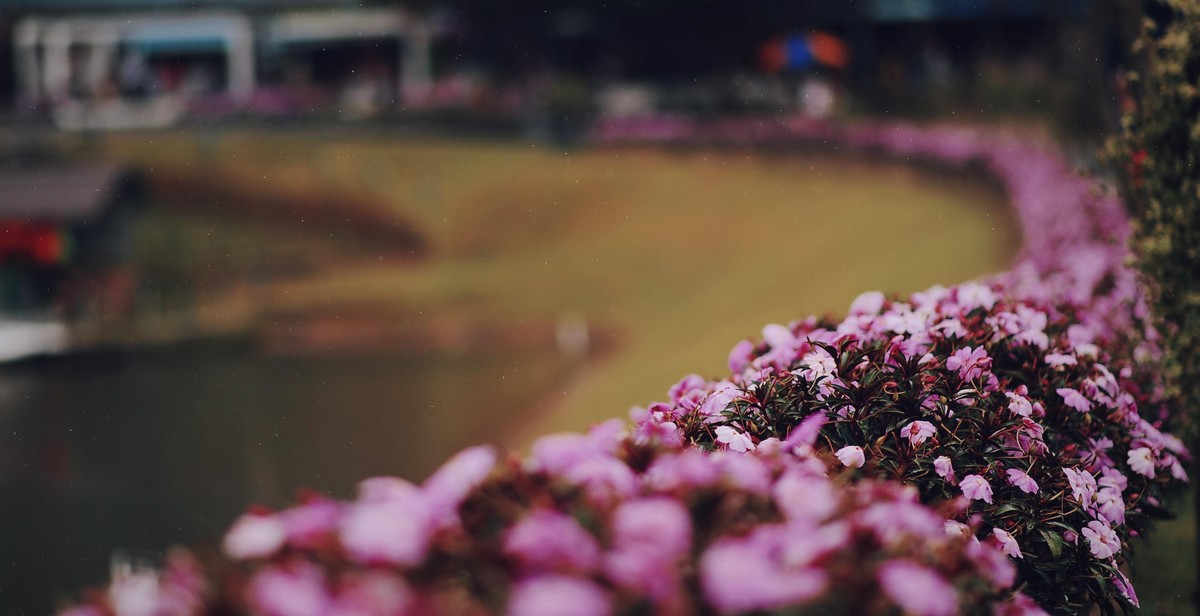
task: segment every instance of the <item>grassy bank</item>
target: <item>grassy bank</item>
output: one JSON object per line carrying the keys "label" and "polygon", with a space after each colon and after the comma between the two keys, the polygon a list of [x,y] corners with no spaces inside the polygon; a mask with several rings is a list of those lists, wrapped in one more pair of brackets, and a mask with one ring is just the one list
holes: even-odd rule
{"label": "grassy bank", "polygon": [[[453,141],[311,131],[275,132],[231,131],[223,133],[112,134],[88,144],[93,155],[134,164],[154,174],[198,174],[220,181],[252,182],[297,194],[352,195],[355,204],[370,202],[382,213],[407,220],[427,242],[427,255],[416,263],[366,259],[333,264],[304,279],[275,283],[270,292],[271,309],[286,312],[368,310],[414,328],[551,323],[576,314],[616,341],[616,350],[553,393],[560,400],[536,423],[524,427],[524,437],[549,430],[582,428],[663,396],[667,387],[685,373],[721,373],[728,349],[740,338],[756,335],[762,325],[816,313],[841,313],[857,293],[871,288],[904,293],[938,283],[953,283],[1005,268],[1019,240],[1001,195],[976,179],[915,169],[901,164],[802,154],[634,149],[555,151],[543,145],[506,141]],[[298,212],[291,223],[319,226]]]}

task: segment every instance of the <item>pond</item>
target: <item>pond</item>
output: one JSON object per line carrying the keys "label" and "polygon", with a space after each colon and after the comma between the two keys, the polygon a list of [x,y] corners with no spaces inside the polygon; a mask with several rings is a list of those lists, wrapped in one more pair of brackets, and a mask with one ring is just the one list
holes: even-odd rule
{"label": "pond", "polygon": [[272,356],[240,344],[191,345],[152,353],[108,353],[37,361],[0,368],[0,503],[0,546],[5,557],[0,565],[0,602],[6,614],[47,614],[54,601],[107,578],[109,559],[115,550],[161,550],[171,544],[212,543],[248,503],[285,506],[301,487],[349,498],[360,479],[385,473],[419,481],[457,449],[476,442],[497,441],[518,413],[535,412],[565,378],[570,365],[552,352],[478,356],[392,356],[294,357]]}

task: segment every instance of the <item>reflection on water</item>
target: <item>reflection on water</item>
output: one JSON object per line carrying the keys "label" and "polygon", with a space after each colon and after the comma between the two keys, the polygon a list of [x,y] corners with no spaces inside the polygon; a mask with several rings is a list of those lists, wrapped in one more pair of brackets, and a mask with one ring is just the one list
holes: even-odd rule
{"label": "reflection on water", "polygon": [[351,496],[356,482],[369,475],[394,474],[418,481],[462,445],[494,439],[523,413],[537,406],[566,377],[564,364],[551,353],[484,357],[300,358],[265,357],[248,348],[222,346],[148,354],[99,355],[46,361],[0,368],[0,605],[4,614],[47,614],[55,598],[106,579],[113,550],[160,550],[171,543],[212,542],[249,502],[284,506],[299,487],[309,487],[339,496]]}

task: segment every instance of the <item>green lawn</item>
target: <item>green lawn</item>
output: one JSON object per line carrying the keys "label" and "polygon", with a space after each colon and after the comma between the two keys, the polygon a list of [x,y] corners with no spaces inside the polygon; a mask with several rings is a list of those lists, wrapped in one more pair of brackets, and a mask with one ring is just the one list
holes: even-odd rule
{"label": "green lawn", "polygon": [[1000,193],[977,179],[916,169],[910,166],[812,154],[761,154],[743,151],[667,151],[651,149],[606,149],[565,152],[517,141],[458,141],[314,132],[229,131],[222,134],[161,133],[112,135],[90,144],[100,157],[131,162],[158,172],[199,172],[296,192],[364,194],[391,211],[414,222],[431,243],[431,254],[420,263],[339,265],[323,275],[276,288],[273,308],[299,311],[328,306],[373,306],[409,323],[551,323],[565,315],[579,315],[618,340],[615,352],[594,363],[554,395],[561,399],[513,440],[553,430],[578,429],[663,397],[667,388],[685,373],[721,374],[728,349],[741,338],[757,335],[763,324],[823,313],[840,314],[859,292],[874,289],[905,293],[938,283],[950,284],[1006,268],[1019,240]]}

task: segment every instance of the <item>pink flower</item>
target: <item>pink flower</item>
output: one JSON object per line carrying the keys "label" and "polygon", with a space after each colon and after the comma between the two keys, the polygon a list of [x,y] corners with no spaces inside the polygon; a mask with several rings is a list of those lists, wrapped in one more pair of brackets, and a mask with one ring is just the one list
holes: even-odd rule
{"label": "pink flower", "polygon": [[825,591],[828,581],[824,572],[814,568],[786,569],[778,560],[777,541],[766,541],[767,535],[776,540],[779,533],[770,533],[773,527],[761,527],[746,538],[717,540],[705,551],[699,562],[699,576],[704,597],[720,612],[742,612],[767,611],[808,602]]}
{"label": "pink flower", "polygon": [[1023,471],[1016,469],[1008,469],[1006,472],[1007,479],[1010,485],[1016,487],[1026,493],[1032,494],[1038,491],[1039,487],[1035,480]]}
{"label": "pink flower", "polygon": [[1011,559],[1001,552],[995,544],[991,542],[972,541],[967,543],[965,547],[968,556],[985,576],[997,586],[1001,588],[1010,588],[1016,581],[1016,571]]}
{"label": "pink flower", "polygon": [[361,574],[342,579],[341,587],[328,616],[377,616],[406,614],[412,609],[416,600],[415,594],[402,578],[382,571],[369,571]]}
{"label": "pink flower", "polygon": [[1059,388],[1055,391],[1063,398],[1065,404],[1069,407],[1073,408],[1080,412],[1086,412],[1091,409],[1092,403],[1078,391],[1071,388]]}
{"label": "pink flower", "polygon": [[914,421],[903,427],[900,432],[900,436],[909,439],[911,445],[915,447],[937,434],[936,427],[926,421]]}
{"label": "pink flower", "polygon": [[353,559],[365,563],[384,563],[403,566],[417,565],[425,556],[433,521],[431,517],[433,511],[424,494],[410,484],[394,478],[373,478],[360,483],[360,499],[348,507],[339,527],[341,542]]}
{"label": "pink flower", "polygon": [[835,455],[840,460],[842,464],[848,467],[860,468],[865,464],[865,456],[863,450],[860,446],[847,446],[838,450]]}
{"label": "pink flower", "polygon": [[999,543],[1001,550],[1010,557],[1014,558],[1023,559],[1023,555],[1015,538],[1008,532],[999,528],[993,528],[992,532],[994,537]]}
{"label": "pink flower", "polygon": [[721,470],[709,454],[694,449],[684,449],[678,453],[660,456],[643,475],[643,481],[654,490],[666,492],[681,489],[691,489],[705,487],[717,482],[720,478]]}
{"label": "pink flower", "polygon": [[1119,492],[1123,492],[1128,486],[1128,480],[1121,472],[1114,468],[1110,467],[1101,468],[1102,477],[1098,480],[1098,484],[1103,487],[1111,487],[1115,489]]}
{"label": "pink flower", "polygon": [[861,525],[872,528],[883,543],[892,544],[907,537],[942,537],[945,533],[945,520],[923,505],[915,501],[885,501],[868,506],[857,519]]}
{"label": "pink flower", "polygon": [[614,512],[612,524],[614,545],[619,549],[629,549],[653,552],[656,557],[673,562],[691,549],[691,516],[688,511],[678,500],[662,497],[652,497],[625,502]]}
{"label": "pink flower", "polygon": [[772,493],[777,505],[789,520],[810,520],[817,521],[825,519],[836,510],[839,496],[834,490],[829,480],[823,477],[810,476],[795,470],[789,470],[775,483]]}
{"label": "pink flower", "polygon": [[878,570],[878,580],[885,594],[906,613],[915,616],[951,616],[958,612],[958,597],[954,587],[934,571],[910,561],[902,560],[895,560],[883,564]]}
{"label": "pink flower", "polygon": [[1057,367],[1072,365],[1077,365],[1077,360],[1075,356],[1067,354],[1049,353],[1044,358],[1047,365]]}
{"label": "pink flower", "polygon": [[1150,478],[1155,478],[1155,463],[1153,451],[1146,447],[1141,447],[1132,449],[1128,452],[1127,460],[1131,469],[1140,474]]}
{"label": "pink flower", "polygon": [[681,583],[678,566],[672,561],[656,557],[645,551],[630,549],[616,549],[605,554],[603,570],[607,579],[621,590],[652,599],[657,605],[670,604],[677,601],[681,587]]}
{"label": "pink flower", "polygon": [[1008,599],[1002,601],[997,604],[993,612],[993,616],[1049,616],[1047,612],[1040,607],[1034,600],[1027,595],[1022,593],[1018,593]]}
{"label": "pink flower", "polygon": [[946,368],[957,372],[962,379],[969,381],[980,376],[991,367],[991,361],[983,347],[979,346],[975,348],[967,347],[957,350],[946,361]]}
{"label": "pink flower", "polygon": [[517,559],[524,571],[565,571],[588,573],[594,570],[599,561],[600,549],[595,539],[570,516],[551,510],[540,509],[534,511],[510,528],[504,538],[504,551]]}
{"label": "pink flower", "polygon": [[454,524],[458,508],[469,492],[485,480],[495,465],[498,455],[492,446],[476,446],[461,451],[444,464],[423,483],[421,489],[433,510],[432,514],[435,520],[448,520]]}
{"label": "pink flower", "polygon": [[1023,396],[1009,392],[1005,392],[1009,400],[1008,410],[1019,416],[1028,417],[1033,413],[1033,407],[1029,400]]}
{"label": "pink flower", "polygon": [[1120,552],[1121,548],[1121,543],[1119,538],[1109,525],[1099,520],[1094,520],[1082,529],[1082,533],[1087,540],[1091,553],[1098,559],[1107,559]]}
{"label": "pink flower", "polygon": [[934,469],[937,474],[952,485],[956,483],[956,476],[950,458],[946,456],[939,456],[934,461]]}
{"label": "pink flower", "polygon": [[325,587],[322,571],[313,565],[305,563],[292,569],[273,567],[265,569],[256,574],[249,584],[249,598],[256,612],[266,616],[324,616],[329,610],[331,598]]}
{"label": "pink flower", "polygon": [[826,413],[819,411],[806,418],[788,434],[785,443],[791,447],[802,445],[812,446],[818,437],[821,429],[827,421]]}
{"label": "pink flower", "polygon": [[715,429],[716,440],[721,443],[725,444],[731,450],[742,453],[754,450],[756,446],[749,435],[730,426],[720,426]]}
{"label": "pink flower", "polygon": [[749,340],[742,340],[733,347],[728,357],[728,367],[732,373],[737,374],[742,372],[749,366],[752,359],[755,346],[753,342]]}
{"label": "pink flower", "polygon": [[1122,595],[1129,601],[1132,606],[1136,608],[1140,607],[1140,603],[1132,584],[1124,574],[1118,570],[1110,580]]}
{"label": "pink flower", "polygon": [[313,497],[303,504],[283,511],[279,515],[286,529],[288,545],[299,547],[311,547],[320,542],[331,533],[336,531],[344,507],[342,503],[323,497]]}
{"label": "pink flower", "polygon": [[612,549],[605,557],[604,570],[609,579],[618,585],[654,599],[658,603],[673,601],[680,591],[679,560],[691,551],[691,515],[679,501],[663,497],[651,497],[630,501],[620,506],[613,515],[612,528],[613,534]]}
{"label": "pink flower", "polygon": [[1063,468],[1063,472],[1067,477],[1076,501],[1085,507],[1090,505],[1096,493],[1096,482],[1094,476],[1085,470],[1078,470],[1070,468]]}
{"label": "pink flower", "polygon": [[706,397],[700,407],[700,413],[711,418],[720,419],[721,414],[730,403],[741,395],[742,391],[735,385],[729,382],[719,382],[714,388],[711,394]]}
{"label": "pink flower", "polygon": [[612,610],[610,599],[602,588],[594,582],[569,576],[557,575],[545,575],[524,580],[518,583],[511,595],[506,613],[510,616],[608,616]]}
{"label": "pink flower", "polygon": [[1100,489],[1097,495],[1096,502],[1097,510],[1102,518],[1110,524],[1115,525],[1121,525],[1125,523],[1125,518],[1126,508],[1120,490],[1112,487],[1105,487]]}
{"label": "pink flower", "polygon": [[223,539],[222,546],[224,553],[231,558],[239,560],[266,558],[272,555],[284,545],[286,537],[285,525],[278,515],[249,513],[238,518]]}
{"label": "pink flower", "polygon": [[963,478],[960,484],[960,487],[965,497],[971,500],[982,500],[988,504],[992,504],[992,488],[985,478],[976,474],[972,474]]}
{"label": "pink flower", "polygon": [[849,315],[875,316],[879,314],[883,307],[885,301],[885,297],[883,293],[875,291],[861,293],[852,303],[849,310]]}

